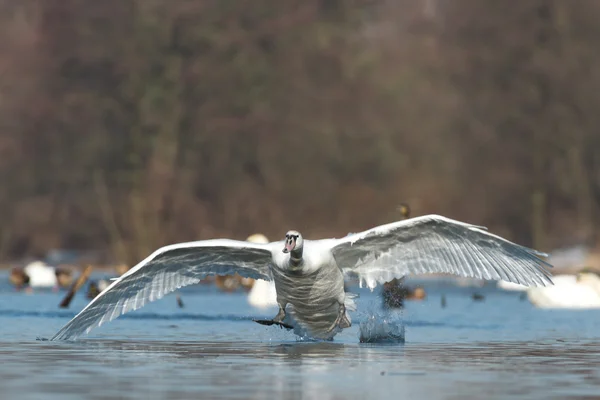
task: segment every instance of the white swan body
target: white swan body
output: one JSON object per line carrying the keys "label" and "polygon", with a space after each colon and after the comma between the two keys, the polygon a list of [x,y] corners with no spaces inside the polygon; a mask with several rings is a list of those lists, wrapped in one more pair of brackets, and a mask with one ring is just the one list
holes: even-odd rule
{"label": "white swan body", "polygon": [[280,311],[273,321],[280,322],[285,318],[287,305],[300,325],[314,338],[330,339],[341,329],[350,325],[350,319],[346,311],[355,308],[351,296],[343,291],[344,274],[358,275],[360,282],[371,288],[395,278],[400,278],[408,274],[447,273],[473,278],[503,280],[526,285],[544,286],[552,283],[547,269],[550,265],[537,256],[546,255],[518,245],[490,233],[479,227],[435,215],[428,215],[384,225],[339,239],[304,240],[298,232],[289,231],[284,241],[261,244],[222,239],[177,244],[161,248],[116,280],[93,300],[55,335],[51,340],[75,338],[106,322],[164,296],[182,286],[193,284],[210,274],[238,274],[256,279],[274,280]]}
{"label": "white swan body", "polygon": [[[342,271],[338,266],[327,242],[304,240],[303,263],[295,269],[290,263],[290,257],[283,253],[277,254],[272,274],[275,283],[277,295],[277,303],[283,308],[290,303],[292,316],[311,337],[321,339],[328,339],[332,337],[338,332],[336,321],[341,311],[343,312],[349,326],[351,319],[345,310],[355,310],[355,306],[352,296],[346,296],[344,289],[344,276]],[[346,308],[340,311],[340,305]]]}

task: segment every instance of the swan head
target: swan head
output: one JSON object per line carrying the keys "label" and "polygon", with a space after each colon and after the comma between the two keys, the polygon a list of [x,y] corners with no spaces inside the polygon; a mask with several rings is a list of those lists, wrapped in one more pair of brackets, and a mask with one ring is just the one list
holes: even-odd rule
{"label": "swan head", "polygon": [[283,251],[285,253],[289,253],[296,250],[302,250],[303,246],[303,240],[302,236],[299,232],[294,230],[291,230],[286,233],[285,238],[285,243]]}

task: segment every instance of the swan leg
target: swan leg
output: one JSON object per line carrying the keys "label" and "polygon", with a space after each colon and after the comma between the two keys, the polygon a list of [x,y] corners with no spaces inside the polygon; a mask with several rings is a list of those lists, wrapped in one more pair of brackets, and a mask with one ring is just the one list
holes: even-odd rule
{"label": "swan leg", "polygon": [[279,303],[279,310],[277,314],[272,320],[273,322],[280,323],[283,321],[286,316],[285,307],[287,305]]}
{"label": "swan leg", "polygon": [[346,308],[344,304],[340,302],[339,307],[339,312],[337,318],[329,329],[329,331],[333,331],[336,327],[343,329],[347,328],[351,326],[351,323],[346,314]]}
{"label": "swan leg", "polygon": [[344,304],[340,304],[340,312],[337,319],[339,320],[338,323],[340,328],[345,329],[343,328],[348,328],[351,326],[351,322],[348,318],[346,312],[346,308]]}

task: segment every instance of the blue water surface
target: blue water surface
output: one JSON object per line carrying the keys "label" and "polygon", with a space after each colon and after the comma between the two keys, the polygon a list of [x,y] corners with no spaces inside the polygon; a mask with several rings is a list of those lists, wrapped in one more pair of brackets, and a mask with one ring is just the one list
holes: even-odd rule
{"label": "blue water surface", "polygon": [[[535,399],[591,398],[600,392],[600,335],[598,310],[539,310],[517,293],[501,291],[492,284],[482,288],[458,287],[447,280],[408,280],[409,285],[423,284],[429,296],[422,302],[408,302],[404,310],[387,315],[381,308],[380,292],[350,287],[351,291],[359,293],[358,311],[352,314],[353,326],[336,336],[333,342],[302,342],[290,332],[253,323],[252,318],[271,318],[277,309],[260,310],[249,306],[246,293],[223,294],[210,285],[183,288],[179,293],[185,305],[180,309],[173,294],[92,331],[90,335],[73,342],[51,342],[37,339],[49,338],[88,303],[82,292],[77,295],[68,310],[57,307],[66,292],[37,291],[32,294],[17,291],[8,284],[6,272],[0,273],[0,399],[161,399],[166,398],[254,399],[271,398],[315,399],[410,398],[506,398],[510,396]],[[395,321],[405,328],[405,344],[359,344],[359,323],[374,314]],[[484,296],[484,301],[474,301],[471,295],[476,292]],[[446,300],[446,307],[441,306],[442,295]]]}

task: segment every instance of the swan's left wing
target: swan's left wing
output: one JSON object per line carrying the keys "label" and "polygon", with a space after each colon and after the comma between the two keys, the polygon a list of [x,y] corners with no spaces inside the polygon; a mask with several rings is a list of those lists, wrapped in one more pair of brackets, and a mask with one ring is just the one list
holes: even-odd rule
{"label": "swan's left wing", "polygon": [[161,298],[166,294],[181,287],[197,283],[208,275],[227,275],[237,273],[242,276],[267,280],[271,279],[269,266],[272,262],[272,244],[261,244],[224,239],[219,239],[176,244],[164,247],[158,250],[117,279],[107,288],[95,298],[76,316],[54,335],[51,340],[63,340],[75,338],[106,322],[110,321],[127,312],[141,308],[147,303]]}
{"label": "swan's left wing", "polygon": [[511,242],[488,232],[483,228],[435,215],[428,215],[380,226],[360,233],[352,234],[340,239],[331,239],[330,246],[339,267],[346,273],[352,272],[359,275],[361,286],[364,281],[371,290],[377,285],[409,274],[446,273],[468,277],[495,280],[503,280],[530,286],[545,286],[552,283],[547,267],[552,266],[540,258],[547,255]]}

